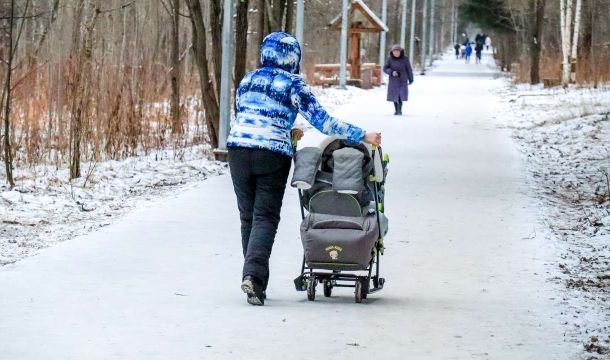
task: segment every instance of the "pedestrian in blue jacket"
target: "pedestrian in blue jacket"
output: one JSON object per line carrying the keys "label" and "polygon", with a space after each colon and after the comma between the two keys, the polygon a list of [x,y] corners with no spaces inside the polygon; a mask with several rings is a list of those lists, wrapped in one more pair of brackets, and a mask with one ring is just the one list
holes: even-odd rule
{"label": "pedestrian in blue jacket", "polygon": [[471,55],[472,55],[472,51],[473,51],[472,47],[470,43],[468,43],[466,44],[465,53],[465,59],[466,63],[469,63]]}
{"label": "pedestrian in blue jacket", "polygon": [[342,138],[354,143],[364,142],[377,145],[381,142],[381,134],[368,132],[330,116],[318,102],[299,73],[301,50],[298,41],[288,33],[274,32],[264,38],[261,48],[261,67],[245,75],[237,90],[236,118],[227,140],[231,176],[240,214],[242,246],[244,258],[243,275],[241,288],[247,295],[247,302],[253,305],[264,305],[269,275],[269,260],[280,217],[280,212],[293,152],[291,131],[298,112],[321,132]]}

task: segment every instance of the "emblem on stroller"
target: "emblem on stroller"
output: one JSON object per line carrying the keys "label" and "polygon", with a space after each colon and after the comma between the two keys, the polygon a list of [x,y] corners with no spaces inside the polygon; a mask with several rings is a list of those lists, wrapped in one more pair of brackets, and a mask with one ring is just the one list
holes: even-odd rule
{"label": "emblem on stroller", "polygon": [[297,291],[307,291],[307,296],[310,301],[315,301],[316,288],[319,283],[323,284],[324,296],[330,297],[334,287],[351,287],[355,289],[355,300],[358,304],[370,294],[383,289],[385,279],[380,276],[380,256],[384,251],[383,239],[388,230],[388,220],[384,213],[384,187],[389,159],[383,156],[381,148],[368,146],[363,144],[354,145],[342,140],[334,140],[323,148],[307,147],[295,152],[295,168],[291,184],[298,189],[302,216],[301,237],[304,253],[300,275],[294,281]]}

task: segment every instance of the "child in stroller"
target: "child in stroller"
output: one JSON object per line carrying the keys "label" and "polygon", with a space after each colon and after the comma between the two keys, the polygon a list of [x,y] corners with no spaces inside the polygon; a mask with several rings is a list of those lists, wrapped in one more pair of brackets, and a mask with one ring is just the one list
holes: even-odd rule
{"label": "child in stroller", "polygon": [[387,171],[388,157],[382,155],[381,148],[371,147],[364,144],[351,144],[343,140],[331,140],[321,147],[307,147],[296,152],[295,159],[295,168],[291,185],[299,189],[302,216],[301,235],[304,251],[301,273],[294,281],[298,291],[307,291],[309,301],[315,300],[315,290],[318,283],[323,283],[324,295],[330,298],[333,287],[355,287],[355,301],[359,303],[369,294],[382,289],[385,280],[379,276],[379,256],[384,253],[383,239],[388,229],[388,222],[384,212],[384,184]]}

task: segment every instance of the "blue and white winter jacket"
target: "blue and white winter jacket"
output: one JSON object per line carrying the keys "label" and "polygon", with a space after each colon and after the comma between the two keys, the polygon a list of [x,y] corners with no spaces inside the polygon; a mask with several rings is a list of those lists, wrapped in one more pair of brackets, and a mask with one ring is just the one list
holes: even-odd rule
{"label": "blue and white winter jacket", "polygon": [[290,135],[297,113],[299,113],[322,133],[339,137],[357,144],[363,140],[365,131],[358,127],[342,122],[328,114],[313,95],[301,76],[298,75],[301,52],[298,41],[288,33],[276,32],[270,34],[265,38],[261,47],[261,61],[262,67],[245,75],[237,90],[237,104],[236,119],[227,139],[227,146],[266,149],[290,156],[293,152]]}

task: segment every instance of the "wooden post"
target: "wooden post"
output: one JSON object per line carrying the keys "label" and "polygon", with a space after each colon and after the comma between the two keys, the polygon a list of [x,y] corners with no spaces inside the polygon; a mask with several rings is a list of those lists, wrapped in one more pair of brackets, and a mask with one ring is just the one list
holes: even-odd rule
{"label": "wooden post", "polygon": [[350,39],[349,48],[350,46],[349,58],[351,67],[350,71],[350,75],[352,79],[360,79],[361,73],[361,67],[360,46],[361,34],[357,32],[352,32],[350,35]]}

